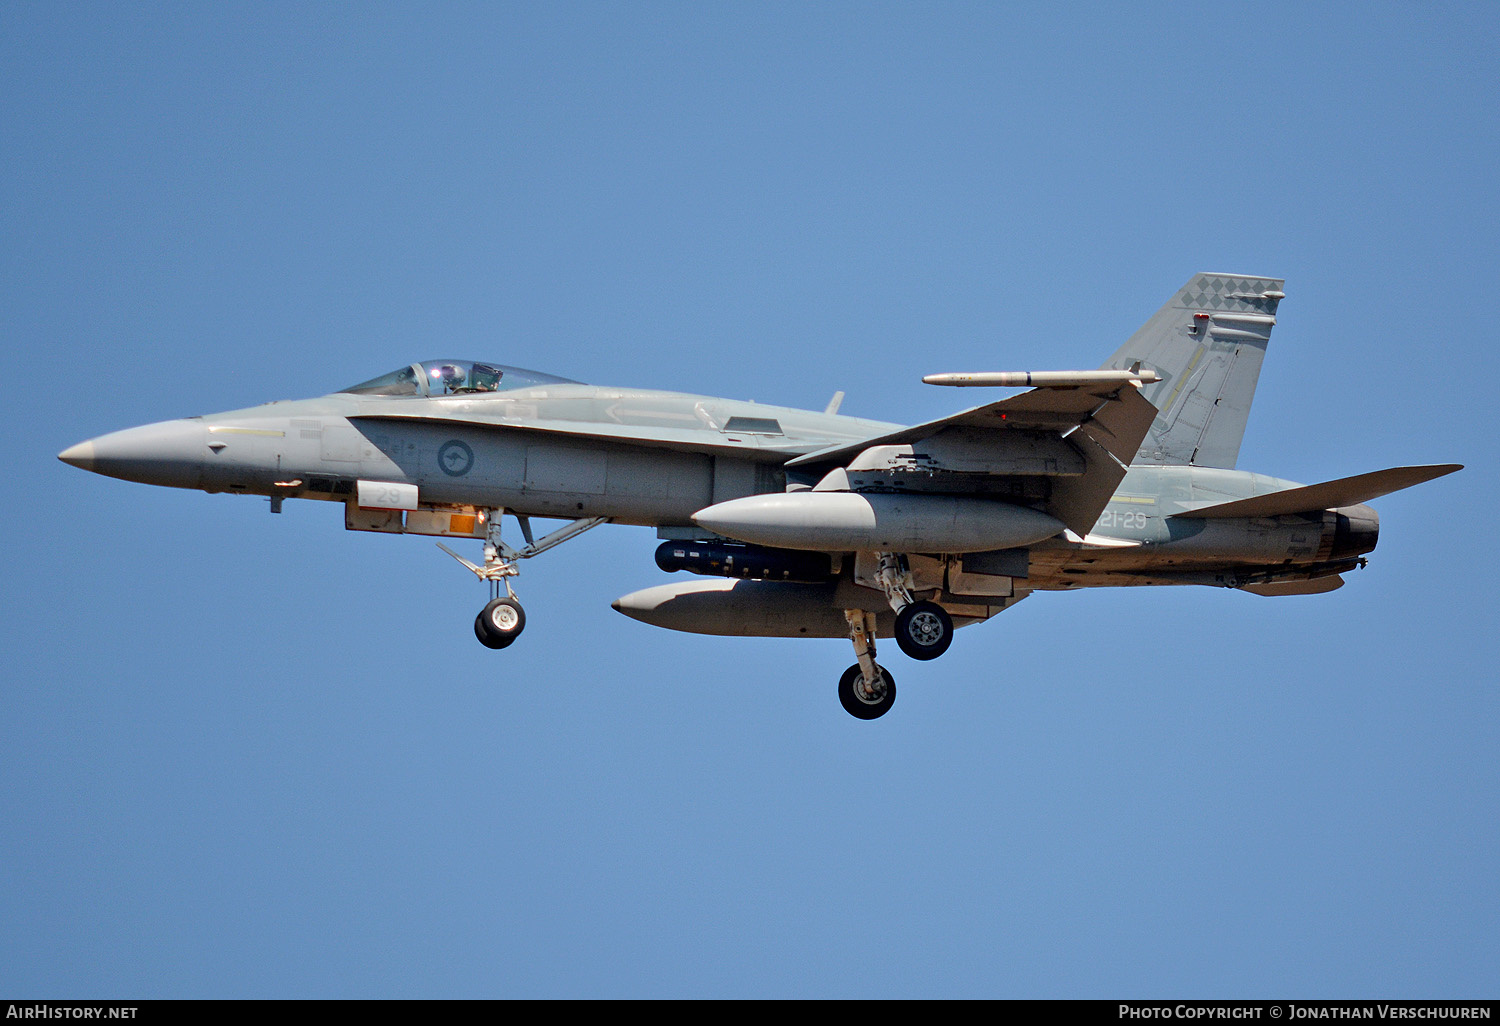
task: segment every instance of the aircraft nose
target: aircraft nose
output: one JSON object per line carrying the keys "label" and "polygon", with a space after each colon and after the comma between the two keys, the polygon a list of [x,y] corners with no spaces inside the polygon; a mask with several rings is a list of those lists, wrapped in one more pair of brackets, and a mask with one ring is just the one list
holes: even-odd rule
{"label": "aircraft nose", "polygon": [[145,483],[197,489],[201,480],[206,432],[202,422],[197,420],[174,420],[118,431],[75,444],[57,455],[60,460],[73,466],[108,476]]}

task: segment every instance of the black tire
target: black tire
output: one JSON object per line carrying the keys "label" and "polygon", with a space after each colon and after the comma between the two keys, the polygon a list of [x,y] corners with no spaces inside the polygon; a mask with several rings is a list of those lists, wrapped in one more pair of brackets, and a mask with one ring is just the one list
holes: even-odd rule
{"label": "black tire", "polygon": [[889,672],[876,664],[881,678],[880,694],[875,701],[870,701],[861,695],[859,687],[863,681],[863,673],[858,662],[847,670],[840,679],[838,691],[841,703],[846,711],[857,718],[869,720],[882,716],[893,706],[896,693],[895,683]]}
{"label": "black tire", "polygon": [[489,633],[485,626],[483,613],[476,615],[474,628],[476,636],[480,643],[491,649],[504,649],[512,643],[515,637],[505,638],[496,638]]}
{"label": "black tire", "polygon": [[514,598],[502,597],[493,600],[487,604],[479,615],[479,624],[491,638],[504,643],[501,647],[513,643],[525,628],[525,614],[520,604]]}
{"label": "black tire", "polygon": [[946,652],[952,641],[954,629],[950,615],[941,606],[929,601],[919,601],[908,605],[896,616],[895,635],[897,643],[904,653],[917,660],[929,660],[934,659]]}

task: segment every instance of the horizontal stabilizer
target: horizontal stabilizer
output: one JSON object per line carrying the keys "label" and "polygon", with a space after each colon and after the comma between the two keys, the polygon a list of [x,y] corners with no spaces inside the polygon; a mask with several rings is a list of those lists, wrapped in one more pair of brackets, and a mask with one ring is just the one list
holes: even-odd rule
{"label": "horizontal stabilizer", "polygon": [[1209,506],[1176,514],[1176,518],[1207,519],[1279,516],[1355,505],[1461,470],[1461,465],[1445,464],[1393,468],[1317,484],[1299,487]]}

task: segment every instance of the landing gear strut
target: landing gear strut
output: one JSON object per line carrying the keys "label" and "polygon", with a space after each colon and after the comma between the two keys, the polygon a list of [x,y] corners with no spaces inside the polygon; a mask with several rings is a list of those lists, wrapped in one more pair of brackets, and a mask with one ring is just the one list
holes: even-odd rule
{"label": "landing gear strut", "polygon": [[860,719],[874,719],[888,711],[894,703],[896,691],[894,680],[888,671],[874,662],[876,621],[875,613],[863,610],[844,610],[850,629],[850,634],[858,661],[841,676],[838,689],[841,703],[847,712]]}
{"label": "landing gear strut", "polygon": [[575,520],[538,540],[533,540],[529,517],[516,514],[526,545],[520,550],[512,548],[501,539],[501,519],[505,509],[492,508],[481,511],[485,527],[484,562],[482,566],[470,562],[439,542],[439,547],[489,585],[491,599],[476,618],[474,627],[477,640],[490,649],[503,649],[512,644],[524,629],[526,621],[524,610],[515,595],[509,579],[519,574],[516,563],[562,543],[599,524],[607,522],[608,518],[598,517]]}

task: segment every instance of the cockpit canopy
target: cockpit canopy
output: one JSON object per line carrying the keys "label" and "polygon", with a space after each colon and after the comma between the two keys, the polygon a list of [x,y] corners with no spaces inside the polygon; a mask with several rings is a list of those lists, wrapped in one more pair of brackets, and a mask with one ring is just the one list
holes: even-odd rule
{"label": "cockpit canopy", "polygon": [[343,393],[362,395],[411,396],[477,395],[543,384],[578,384],[570,379],[510,366],[462,360],[433,360],[412,364],[368,381],[339,390]]}

